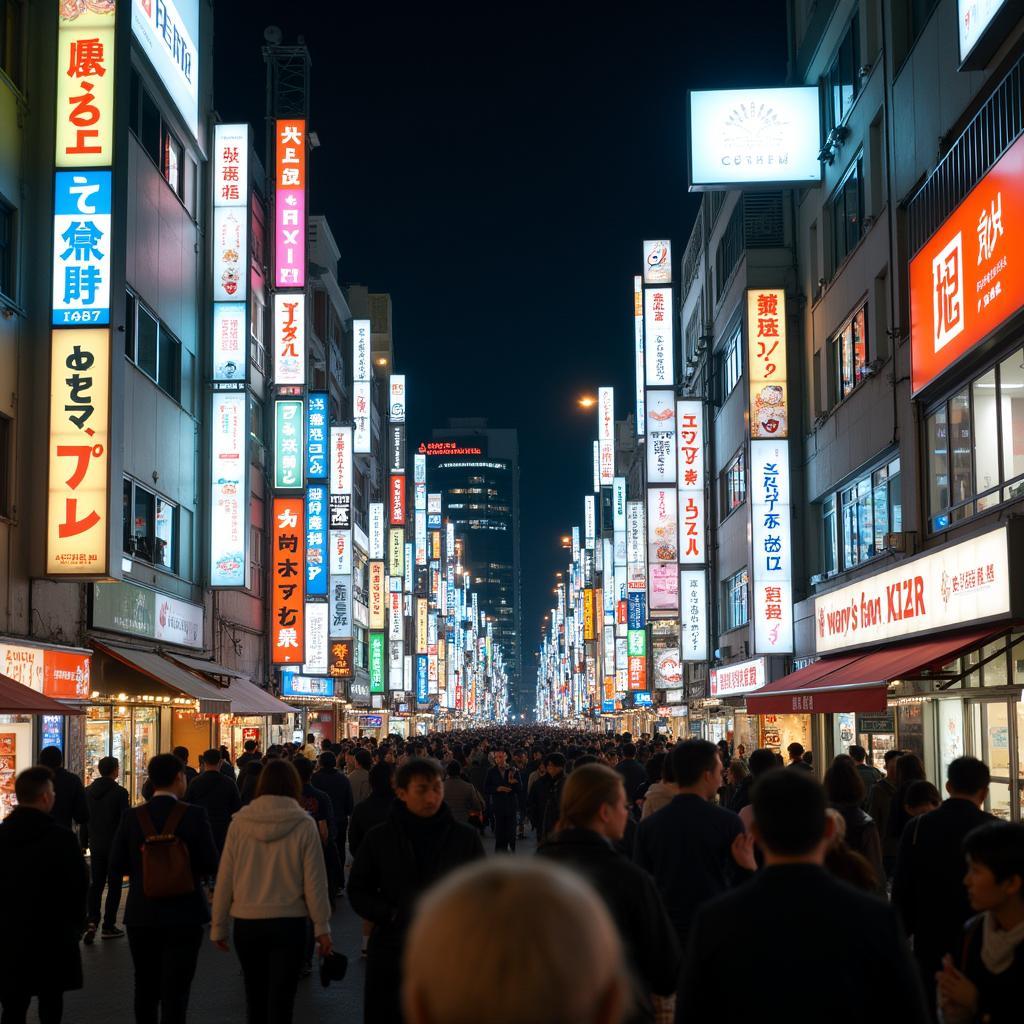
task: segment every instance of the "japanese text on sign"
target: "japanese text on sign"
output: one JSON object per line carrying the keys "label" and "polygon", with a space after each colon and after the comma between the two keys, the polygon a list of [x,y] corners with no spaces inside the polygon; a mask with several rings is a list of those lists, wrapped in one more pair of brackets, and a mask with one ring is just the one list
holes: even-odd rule
{"label": "japanese text on sign", "polygon": [[303,559],[304,499],[300,497],[276,497],[273,502],[273,523],[271,561],[272,588],[271,613],[272,660],[274,664],[302,663],[304,659],[304,612]]}
{"label": "japanese text on sign", "polygon": [[788,438],[788,395],[786,349],[786,317],[785,292],[781,289],[753,289],[747,291],[747,308],[750,438]]}

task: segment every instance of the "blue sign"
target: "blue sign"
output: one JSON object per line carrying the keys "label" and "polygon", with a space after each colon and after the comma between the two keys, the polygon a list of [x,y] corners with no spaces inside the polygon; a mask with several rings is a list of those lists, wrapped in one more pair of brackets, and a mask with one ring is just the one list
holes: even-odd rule
{"label": "blue sign", "polygon": [[649,691],[636,691],[632,693],[634,707],[647,706],[652,706],[652,693]]}
{"label": "blue sign", "polygon": [[610,700],[604,699],[602,702],[602,713],[614,713],[615,709],[615,699]]}
{"label": "blue sign", "polygon": [[328,397],[326,393],[312,392],[307,395],[307,480],[326,479],[328,475],[327,451],[328,443]]}
{"label": "blue sign", "polygon": [[306,596],[328,596],[328,491],[326,485],[307,486],[306,500]]}
{"label": "blue sign", "polygon": [[52,277],[52,324],[56,326],[110,324],[111,232],[111,171],[56,171],[55,178]]}
{"label": "blue sign", "polygon": [[62,750],[64,749],[64,717],[60,715],[42,715],[41,720],[41,748],[54,746]]}
{"label": "blue sign", "polygon": [[428,514],[427,521],[428,529],[440,529],[442,524],[442,518],[441,514],[436,513],[434,514]]}
{"label": "blue sign", "polygon": [[335,696],[335,679],[327,677],[302,676],[296,670],[283,667],[281,673],[282,697],[320,697],[329,698]]}
{"label": "blue sign", "polygon": [[428,657],[424,654],[418,654],[416,657],[416,698],[418,702],[426,702],[429,690],[428,677]]}
{"label": "blue sign", "polygon": [[628,607],[627,611],[628,625],[628,630],[639,630],[645,628],[646,608],[646,596],[644,592],[634,591],[628,593]]}

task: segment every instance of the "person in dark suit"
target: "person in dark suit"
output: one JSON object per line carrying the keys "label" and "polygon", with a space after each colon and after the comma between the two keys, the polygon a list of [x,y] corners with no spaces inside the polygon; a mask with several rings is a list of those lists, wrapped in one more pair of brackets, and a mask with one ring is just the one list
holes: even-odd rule
{"label": "person in dark suit", "polygon": [[630,808],[632,808],[637,800],[640,788],[647,780],[646,768],[636,759],[637,751],[636,747],[632,742],[627,742],[621,747],[622,757],[614,769],[623,779]]}
{"label": "person in dark suit", "polygon": [[[159,1013],[162,1024],[179,1024],[186,1019],[190,991],[203,934],[203,927],[210,919],[209,906],[200,880],[216,873],[218,854],[205,808],[186,804],[174,833],[187,846],[194,885],[189,893],[162,899],[146,898],[143,876],[143,848],[145,835],[137,807],[125,814],[112,848],[111,869],[116,873],[129,875],[129,889],[124,917],[135,973],[135,1020],[155,1024]],[[158,754],[149,761],[147,772],[154,794],[145,806],[156,832],[160,834],[187,790],[183,763],[173,754]]]}
{"label": "person in dark suit", "polygon": [[516,844],[516,825],[520,791],[522,787],[522,782],[516,769],[507,765],[507,751],[499,746],[494,752],[494,765],[489,768],[485,780],[485,796],[491,809],[495,836],[495,852],[515,852]]}
{"label": "person in dark suit", "polygon": [[943,957],[948,954],[958,955],[962,944],[964,923],[973,915],[963,882],[967,866],[961,846],[968,832],[995,819],[982,810],[988,791],[990,772],[984,763],[974,757],[959,757],[948,765],[946,789],[949,797],[939,808],[908,821],[901,837],[892,886],[892,902],[899,912],[907,934],[914,938],[914,954],[927,985],[926,993],[934,1000],[934,975],[941,967]]}
{"label": "person in dark suit", "polygon": [[122,877],[112,875],[109,869],[111,849],[122,818],[131,804],[127,790],[118,784],[119,762],[116,757],[108,756],[100,759],[97,765],[99,775],[85,791],[88,813],[88,823],[82,827],[82,847],[90,850],[91,883],[88,901],[88,926],[82,941],[91,946],[100,923],[101,903],[104,887],[107,886],[107,896],[103,908],[101,937],[105,939],[121,938],[125,932],[116,926],[116,918],[122,895]]}
{"label": "person in dark suit", "polygon": [[206,810],[217,849],[222,851],[231,817],[241,808],[241,800],[238,788],[233,777],[229,778],[221,771],[222,759],[220,751],[212,747],[201,756],[204,771],[189,782],[186,797],[188,803],[200,806]]}
{"label": "person in dark suit", "polygon": [[55,746],[48,746],[41,750],[39,756],[39,764],[49,769],[53,775],[53,784],[55,792],[55,802],[51,813],[57,823],[73,830],[74,824],[83,825],[88,821],[88,810],[83,782],[79,776],[63,767],[63,755],[61,749]]}
{"label": "person in dark suit", "polygon": [[15,779],[16,806],[0,827],[0,900],[6,925],[0,932],[0,998],[4,1022],[23,1023],[33,996],[37,997],[40,1024],[58,1024],[62,1017],[64,992],[83,987],[79,940],[84,924],[88,876],[78,837],[53,819],[52,810],[56,797],[51,770],[40,766],[24,770]]}
{"label": "person in dark suit", "polygon": [[[797,972],[804,1005],[820,1008],[811,1015],[834,1024],[863,1024],[877,1016],[879,993],[886,993],[886,1019],[904,1024],[926,1024],[929,1020],[921,985],[896,913],[882,900],[829,877],[822,864],[835,826],[827,815],[824,790],[808,772],[773,769],[757,781],[753,793],[753,833],[765,859],[765,868],[748,882],[702,905],[694,916],[676,1007],[676,1024],[693,1024],[721,1016],[722,993],[734,990],[739,976],[747,992],[772,992],[782,978]],[[757,956],[744,958],[738,976],[735,958],[736,922],[769,920],[785,941],[765,946]],[[766,1011],[771,1020],[782,1014],[782,1007],[774,1004]]]}
{"label": "person in dark suit", "polygon": [[183,764],[186,782],[186,785],[190,785],[193,780],[199,775],[199,772],[189,764],[190,753],[187,747],[181,746],[177,746],[172,750],[173,755],[179,759]]}

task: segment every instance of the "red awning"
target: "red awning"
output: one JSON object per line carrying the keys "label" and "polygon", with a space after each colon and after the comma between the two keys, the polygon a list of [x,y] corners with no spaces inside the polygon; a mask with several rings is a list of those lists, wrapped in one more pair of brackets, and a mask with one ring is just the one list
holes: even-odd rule
{"label": "red awning", "polygon": [[85,713],[81,709],[67,705],[44,695],[28,687],[5,675],[0,674],[0,714],[33,714],[78,715]]}
{"label": "red awning", "polygon": [[991,626],[957,634],[893,645],[856,655],[839,655],[827,656],[807,667],[768,684],[746,698],[747,712],[753,714],[869,712],[885,711],[888,682],[918,673],[925,669],[938,669],[964,652],[981,646],[993,637],[1006,631],[1007,625]]}

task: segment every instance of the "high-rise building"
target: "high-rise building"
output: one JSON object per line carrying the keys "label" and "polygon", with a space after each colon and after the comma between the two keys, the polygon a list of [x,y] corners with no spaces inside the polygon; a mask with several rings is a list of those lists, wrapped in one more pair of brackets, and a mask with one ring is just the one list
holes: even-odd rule
{"label": "high-rise building", "polygon": [[510,705],[516,715],[533,709],[534,681],[524,684],[520,635],[521,617],[519,482],[518,437],[515,429],[490,428],[485,419],[452,418],[447,427],[433,430],[431,439],[416,449],[427,456],[429,488],[443,494],[443,514],[454,523],[456,535],[462,539],[463,571],[470,575],[473,588],[479,595],[480,608],[493,622],[494,640],[502,645],[509,668]]}

